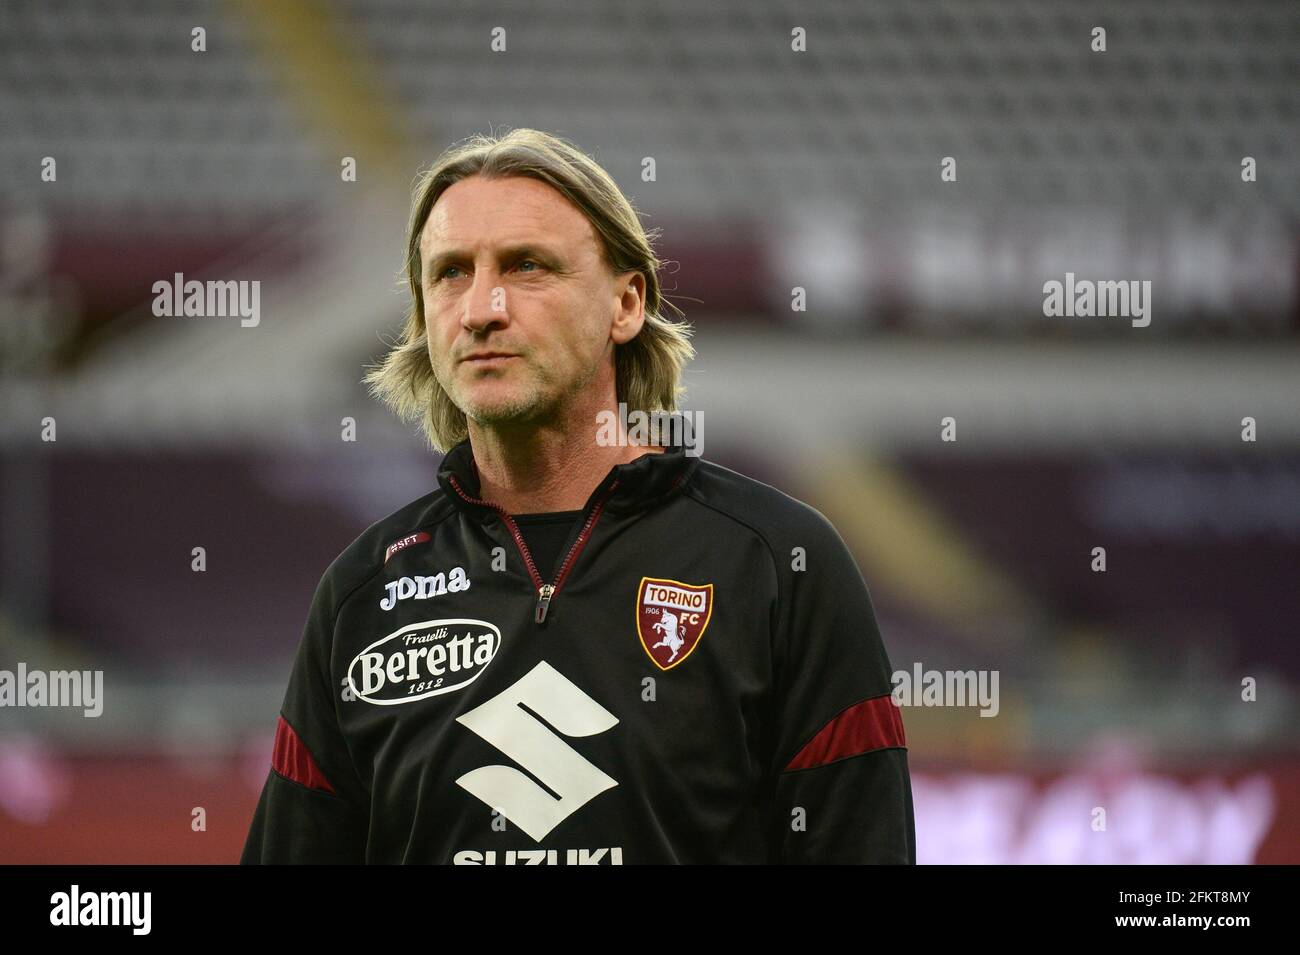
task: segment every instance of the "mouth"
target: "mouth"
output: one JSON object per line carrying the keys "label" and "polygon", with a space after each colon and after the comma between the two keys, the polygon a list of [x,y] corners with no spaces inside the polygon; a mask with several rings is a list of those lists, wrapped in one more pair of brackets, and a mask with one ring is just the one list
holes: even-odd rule
{"label": "mouth", "polygon": [[509,360],[518,356],[509,353],[489,352],[483,352],[465,357],[461,362],[473,366],[488,366],[499,363],[504,363]]}

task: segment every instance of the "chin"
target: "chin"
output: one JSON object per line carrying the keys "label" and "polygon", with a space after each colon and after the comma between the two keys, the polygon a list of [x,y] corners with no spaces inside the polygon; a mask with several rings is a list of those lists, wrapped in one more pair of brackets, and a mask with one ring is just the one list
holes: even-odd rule
{"label": "chin", "polygon": [[504,390],[490,394],[480,393],[471,395],[461,407],[467,417],[481,424],[488,425],[531,420],[541,409],[542,403],[537,395],[516,393],[509,390]]}

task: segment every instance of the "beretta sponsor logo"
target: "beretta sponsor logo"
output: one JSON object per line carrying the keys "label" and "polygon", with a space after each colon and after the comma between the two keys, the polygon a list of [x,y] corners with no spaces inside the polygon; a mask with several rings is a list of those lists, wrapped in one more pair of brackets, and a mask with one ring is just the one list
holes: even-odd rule
{"label": "beretta sponsor logo", "polygon": [[377,705],[391,705],[409,702],[462,689],[477,678],[491,661],[500,647],[501,633],[495,625],[482,620],[457,618],[426,621],[406,626],[375,642],[356,655],[349,665],[347,680],[356,698]]}

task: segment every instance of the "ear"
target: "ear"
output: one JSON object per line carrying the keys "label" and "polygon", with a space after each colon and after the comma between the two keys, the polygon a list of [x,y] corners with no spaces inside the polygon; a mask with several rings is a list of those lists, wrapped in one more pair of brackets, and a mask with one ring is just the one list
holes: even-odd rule
{"label": "ear", "polygon": [[616,310],[611,328],[610,337],[615,344],[622,345],[633,339],[640,331],[644,323],[644,309],[646,282],[644,275],[637,271],[629,271],[616,277],[615,290],[618,297],[615,304]]}

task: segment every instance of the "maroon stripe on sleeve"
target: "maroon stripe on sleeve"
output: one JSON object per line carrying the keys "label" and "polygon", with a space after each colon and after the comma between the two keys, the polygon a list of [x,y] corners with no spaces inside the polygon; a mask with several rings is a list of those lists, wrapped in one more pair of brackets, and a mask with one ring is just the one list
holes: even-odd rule
{"label": "maroon stripe on sleeve", "polygon": [[784,771],[811,768],[844,758],[884,748],[906,748],[904,729],[899,708],[893,703],[891,695],[887,694],[852,705],[829,721],[794,757]]}
{"label": "maroon stripe on sleeve", "polygon": [[278,720],[273,748],[272,767],[277,773],[306,787],[334,793],[333,788],[320,770],[310,752],[294,730],[281,716]]}

